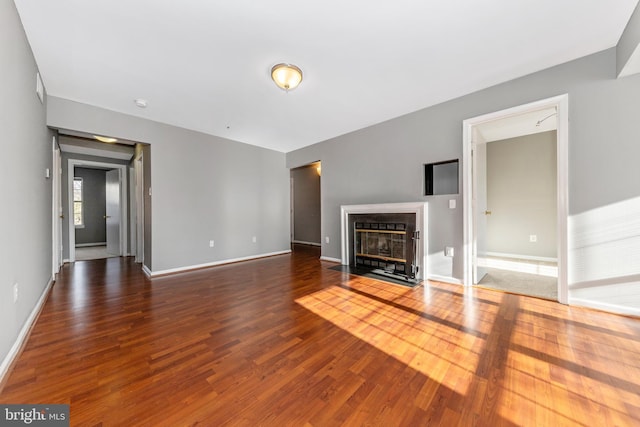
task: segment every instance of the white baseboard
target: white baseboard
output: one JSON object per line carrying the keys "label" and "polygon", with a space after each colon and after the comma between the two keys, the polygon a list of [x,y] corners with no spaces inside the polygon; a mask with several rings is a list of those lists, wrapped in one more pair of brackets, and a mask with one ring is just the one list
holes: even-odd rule
{"label": "white baseboard", "polygon": [[148,276],[152,277],[177,273],[185,272],[198,269],[233,263],[268,257],[279,255],[287,254],[291,253],[291,250],[283,250],[285,251],[280,251],[249,256],[232,259],[229,259],[207,263],[182,267],[157,271],[145,271],[145,267],[143,265],[143,270]]}
{"label": "white baseboard", "polygon": [[341,263],[342,261],[339,259],[330,257],[322,256],[319,259],[323,261],[325,261],[337,263]]}
{"label": "white baseboard", "polygon": [[142,264],[142,270],[147,277],[151,277],[152,276],[152,272],[151,271],[146,265]]}
{"label": "white baseboard", "polygon": [[590,308],[608,312],[617,314],[635,316],[640,318],[640,309],[632,307],[618,305],[616,304],[605,303],[586,299],[578,298],[573,298],[569,297],[569,302],[568,302],[570,306],[578,306]]}
{"label": "white baseboard", "polygon": [[316,246],[320,247],[321,245],[320,243],[303,241],[296,240],[292,240],[292,243],[296,244],[300,244],[307,245]]}
{"label": "white baseboard", "polygon": [[460,280],[452,277],[446,276],[435,275],[431,274],[433,275],[428,275],[427,281],[428,280],[442,282],[459,285],[463,285],[463,282]]}
{"label": "white baseboard", "polygon": [[19,333],[13,345],[0,365],[0,384],[3,384],[6,376],[15,359],[19,356],[21,350],[25,344],[32,328],[35,323],[46,300],[49,294],[49,292],[54,282],[54,278],[50,276],[48,283]]}
{"label": "white baseboard", "polygon": [[[507,258],[527,260],[535,261],[548,262],[557,262],[557,258],[533,256],[516,254],[502,253],[491,252],[487,252],[483,255],[488,256]],[[478,256],[481,257],[480,253]]]}
{"label": "white baseboard", "polygon": [[83,247],[102,246],[106,246],[106,242],[97,242],[93,243],[89,243],[75,244],[76,249],[77,248],[79,247]]}
{"label": "white baseboard", "polygon": [[63,259],[63,264],[68,263],[70,263],[70,259]]}

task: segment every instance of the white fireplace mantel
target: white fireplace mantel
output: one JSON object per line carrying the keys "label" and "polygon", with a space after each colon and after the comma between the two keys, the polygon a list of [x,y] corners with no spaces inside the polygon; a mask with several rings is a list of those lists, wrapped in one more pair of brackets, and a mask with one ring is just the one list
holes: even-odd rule
{"label": "white fireplace mantel", "polygon": [[348,265],[350,257],[349,232],[348,228],[349,220],[349,215],[356,214],[399,213],[415,213],[416,217],[416,229],[419,233],[419,237],[418,252],[415,256],[419,268],[417,277],[420,281],[427,277],[427,272],[428,240],[426,231],[428,223],[428,204],[425,202],[409,202],[405,203],[391,203],[375,204],[353,205],[341,205],[341,261],[342,265]]}

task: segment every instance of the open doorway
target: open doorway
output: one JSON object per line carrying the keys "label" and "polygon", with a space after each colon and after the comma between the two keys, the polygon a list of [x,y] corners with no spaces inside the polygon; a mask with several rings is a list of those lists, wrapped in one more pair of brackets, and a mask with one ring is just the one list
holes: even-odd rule
{"label": "open doorway", "polygon": [[567,96],[560,96],[464,121],[464,148],[465,162],[463,171],[465,187],[471,190],[464,193],[465,215],[465,284],[482,286],[517,293],[567,302],[566,272],[567,231]]}
{"label": "open doorway", "polygon": [[125,165],[70,159],[68,168],[69,172],[69,210],[71,214],[69,220],[69,261],[97,259],[127,255],[127,219],[128,215],[127,206],[127,169]]}
{"label": "open doorway", "polygon": [[[483,268],[484,275],[477,278],[478,286],[545,298],[557,301],[557,243],[556,223],[557,213],[556,198],[557,182],[555,121],[547,120],[552,123],[544,131],[503,139],[487,141],[484,146],[484,162],[477,160],[478,172],[484,179],[477,179],[478,193],[486,195],[480,204],[484,209],[479,212],[478,224],[484,222],[484,229],[477,233],[478,266]],[[538,117],[553,117],[554,112],[541,110]],[[480,185],[486,186],[480,191]]]}
{"label": "open doorway", "polygon": [[[53,184],[56,188],[53,195],[59,194],[59,201],[54,200],[53,212],[53,223],[59,225],[59,240],[55,247],[60,248],[57,259],[54,252],[53,263],[55,270],[57,263],[76,261],[80,259],[93,259],[111,256],[125,256],[134,255],[137,262],[143,263],[142,268],[148,273],[151,267],[151,173],[149,160],[151,155],[150,145],[121,139],[116,142],[103,142],[103,139],[115,140],[115,138],[93,136],[77,131],[57,129],[57,136],[53,143],[53,165],[59,164],[60,178]],[[76,238],[76,231],[74,213],[74,182],[75,170],[81,168],[101,171],[104,175],[104,185],[101,198],[106,203],[98,215],[103,222],[103,237],[82,241]],[[84,251],[83,243],[94,247],[96,243],[102,246],[97,253],[78,257],[78,253]],[[107,174],[110,174],[110,194],[114,201],[109,204],[111,210],[107,213]],[[108,228],[107,219],[111,222]]]}
{"label": "open doorway", "polygon": [[75,257],[76,261],[106,258],[119,256],[120,217],[119,212],[120,203],[119,196],[119,171],[115,169],[94,168],[75,166],[73,177],[73,209],[75,241]]}
{"label": "open doorway", "polygon": [[291,169],[291,236],[292,248],[294,245],[321,246],[321,162],[319,161],[297,168]]}

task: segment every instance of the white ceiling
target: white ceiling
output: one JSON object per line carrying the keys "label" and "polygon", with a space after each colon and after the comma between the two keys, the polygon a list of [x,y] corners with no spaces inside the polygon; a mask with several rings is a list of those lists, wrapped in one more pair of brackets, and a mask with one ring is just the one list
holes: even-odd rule
{"label": "white ceiling", "polygon": [[[347,0],[298,1],[288,0],[126,0],[15,0],[49,95],[61,97],[141,117],[286,152],[430,106],[514,78],[615,46],[639,0],[430,0]],[[305,77],[299,88],[287,94],[270,81],[269,69],[278,62],[291,62],[302,68]],[[132,101],[138,97],[149,101],[147,109],[139,109]]]}

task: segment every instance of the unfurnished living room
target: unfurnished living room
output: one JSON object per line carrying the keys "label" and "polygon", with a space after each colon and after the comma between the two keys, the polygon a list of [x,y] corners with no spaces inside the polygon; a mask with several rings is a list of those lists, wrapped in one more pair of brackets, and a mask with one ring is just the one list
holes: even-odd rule
{"label": "unfurnished living room", "polygon": [[0,120],[4,129],[0,195],[5,200],[0,235],[0,425],[204,426],[627,426],[640,425],[640,13],[639,0],[407,1],[294,2],[290,0],[211,2],[0,0]]}

